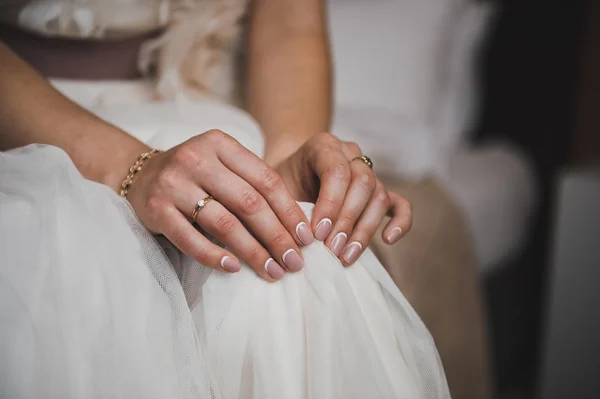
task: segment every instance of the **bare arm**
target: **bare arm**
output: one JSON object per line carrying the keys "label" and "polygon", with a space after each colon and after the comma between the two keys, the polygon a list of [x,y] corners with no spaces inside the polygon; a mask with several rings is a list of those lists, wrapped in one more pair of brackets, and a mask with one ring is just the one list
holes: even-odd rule
{"label": "bare arm", "polygon": [[352,160],[363,155],[358,145],[344,142],[325,132],[329,130],[332,108],[332,72],[328,41],[324,0],[254,0],[250,16],[247,99],[250,111],[261,125],[266,136],[265,161],[274,166],[296,199],[316,202],[313,213],[312,228],[316,238],[323,241],[345,265],[352,265],[368,245],[388,211],[392,211],[393,217],[384,230],[384,240],[391,245],[410,229],[412,218],[411,206],[404,198],[388,191],[370,168],[362,162]]}
{"label": "bare arm", "polygon": [[248,84],[247,99],[250,111],[262,127],[266,136],[266,153],[265,160],[271,165],[276,165],[295,151],[312,136],[329,130],[332,106],[331,69],[326,23],[326,9],[325,2],[321,0],[255,0],[252,5],[250,16],[247,77]]}
{"label": "bare arm", "polygon": [[59,147],[66,151],[79,170],[86,178],[108,185],[116,190],[130,166],[137,156],[148,149],[147,146],[119,129],[101,120],[61,95],[45,79],[19,58],[7,47],[0,42],[0,151],[35,143],[48,144]]}
{"label": "bare arm", "polygon": [[[308,220],[282,183],[278,183],[278,174],[252,153],[225,133],[214,130],[191,138],[185,142],[153,157],[136,176],[134,183],[128,190],[127,198],[140,220],[152,233],[164,235],[183,252],[203,264],[221,271],[232,273],[239,271],[241,267],[236,255],[267,281],[280,280],[285,273],[283,266],[289,271],[298,271],[304,266],[299,246],[311,244],[314,238],[308,226]],[[50,144],[64,149],[82,174],[89,179],[106,184],[116,189],[139,154],[147,150],[147,146],[115,127],[99,119],[67,99],[58,92],[42,77],[4,46],[0,44],[0,151],[33,143]],[[209,193],[217,199],[195,218],[199,226],[227,246],[233,253],[209,241],[190,222],[189,218],[197,201]],[[222,181],[231,182],[223,186]]]}

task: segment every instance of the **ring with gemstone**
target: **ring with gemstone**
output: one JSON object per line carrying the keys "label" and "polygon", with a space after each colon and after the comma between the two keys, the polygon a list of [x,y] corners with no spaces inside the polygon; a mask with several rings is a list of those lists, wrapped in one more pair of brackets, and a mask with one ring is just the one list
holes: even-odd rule
{"label": "ring with gemstone", "polygon": [[195,222],[198,214],[207,204],[209,202],[214,199],[212,196],[208,195],[208,196],[198,201],[192,213],[192,221]]}
{"label": "ring with gemstone", "polygon": [[371,159],[367,156],[365,155],[361,155],[363,156],[353,158],[352,161],[359,160],[364,163],[370,168],[373,169],[373,163]]}

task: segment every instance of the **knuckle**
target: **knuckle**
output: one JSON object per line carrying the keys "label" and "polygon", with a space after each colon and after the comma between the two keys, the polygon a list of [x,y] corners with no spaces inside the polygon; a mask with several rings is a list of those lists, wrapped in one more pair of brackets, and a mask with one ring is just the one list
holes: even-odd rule
{"label": "knuckle", "polygon": [[370,171],[365,171],[360,173],[357,177],[357,181],[360,186],[363,190],[373,191],[375,188],[376,184],[376,180],[374,174],[369,170]]}
{"label": "knuckle", "polygon": [[247,256],[248,260],[248,264],[255,265],[253,269],[261,271],[263,264],[266,260],[263,255],[263,251],[261,247],[259,245],[255,245],[249,252]]}
{"label": "knuckle", "polygon": [[199,154],[195,151],[193,147],[189,145],[182,145],[175,150],[173,154],[173,159],[176,164],[187,166],[193,166],[197,164],[200,158]]}
{"label": "knuckle", "polygon": [[316,142],[320,143],[321,145],[332,146],[337,148],[341,148],[342,143],[340,139],[330,133],[326,132],[318,134]]}
{"label": "knuckle", "polygon": [[360,153],[362,152],[358,144],[354,142],[346,142],[345,144],[346,146],[351,152],[356,153]]}
{"label": "knuckle", "polygon": [[[210,251],[203,246],[192,245],[190,251],[189,256],[198,261],[204,264],[210,264]],[[184,238],[184,243],[185,241],[186,246],[190,246],[194,236],[189,236]]]}
{"label": "knuckle", "polygon": [[271,191],[275,191],[281,188],[282,183],[282,179],[280,175],[273,169],[269,167],[265,167],[260,170],[258,176],[262,182],[266,190]]}
{"label": "knuckle", "polygon": [[[367,227],[364,228],[364,234],[363,232],[364,237],[363,242],[368,244],[376,233],[379,227],[379,224]],[[363,248],[366,246],[363,243]]]}
{"label": "knuckle", "polygon": [[352,226],[354,223],[356,219],[350,214],[343,214],[342,216],[341,214],[338,220],[341,224],[349,226]]}
{"label": "knuckle", "polygon": [[375,197],[375,201],[379,202],[387,208],[391,207],[391,200],[388,194],[385,190],[382,190],[378,191]]}
{"label": "knuckle", "polygon": [[326,173],[325,179],[332,179],[344,182],[350,181],[350,171],[348,166],[341,163],[338,163],[330,168]]}
{"label": "knuckle", "polygon": [[256,192],[252,191],[247,191],[242,194],[240,198],[240,208],[241,212],[247,215],[251,215],[255,214],[261,210],[262,206],[262,199],[260,195]]}
{"label": "knuckle", "polygon": [[408,219],[406,228],[406,232],[410,231],[412,229],[414,222],[414,216],[411,210],[407,218]]}
{"label": "knuckle", "polygon": [[287,217],[294,220],[300,217],[299,214],[299,208],[295,201],[291,200],[290,201],[286,201],[284,205],[283,211],[286,217]]}
{"label": "knuckle", "polygon": [[323,140],[330,140],[336,137],[331,134],[332,133],[326,132],[322,132],[316,135],[317,140],[318,139]]}
{"label": "knuckle", "polygon": [[173,233],[174,242],[176,242],[178,247],[185,253],[189,256],[195,259],[204,263],[207,259],[207,248],[202,245],[198,245],[194,233],[187,233],[182,230],[184,229],[176,229]]}
{"label": "knuckle", "polygon": [[160,190],[168,189],[172,189],[175,183],[176,179],[176,172],[170,168],[166,168],[159,172],[156,178],[156,182]]}
{"label": "knuckle", "polygon": [[328,214],[329,213],[333,213],[337,214],[339,211],[343,201],[343,198],[329,197],[324,196],[319,198],[320,203],[322,204],[324,209],[329,210]]}
{"label": "knuckle", "polygon": [[202,135],[206,139],[216,148],[221,148],[226,146],[230,144],[235,140],[230,136],[226,133],[218,129],[211,129]]}
{"label": "knuckle", "polygon": [[411,216],[413,215],[413,203],[410,201],[406,199],[403,200],[406,202],[407,209]]}
{"label": "knuckle", "polygon": [[201,172],[207,172],[210,167],[215,165],[214,164],[214,163],[210,161],[207,157],[198,157],[195,162],[192,166],[194,171],[195,170]]}
{"label": "knuckle", "polygon": [[276,247],[282,245],[284,245],[287,241],[288,232],[282,229],[278,229],[273,233],[272,240],[272,245]]}
{"label": "knuckle", "polygon": [[413,213],[413,206],[412,202],[405,198],[400,196],[396,196],[395,200],[399,209],[406,213],[411,214]]}
{"label": "knuckle", "polygon": [[217,142],[224,139],[227,135],[222,131],[218,129],[212,129],[207,131],[206,131],[203,135],[206,139]]}
{"label": "knuckle", "polygon": [[149,213],[155,217],[156,217],[164,211],[165,205],[163,201],[158,197],[156,196],[149,196],[146,201],[146,208],[149,212]]}
{"label": "knuckle", "polygon": [[235,228],[237,224],[237,220],[233,215],[229,214],[223,214],[218,217],[215,222],[214,227],[217,233],[223,236],[227,235],[232,232]]}

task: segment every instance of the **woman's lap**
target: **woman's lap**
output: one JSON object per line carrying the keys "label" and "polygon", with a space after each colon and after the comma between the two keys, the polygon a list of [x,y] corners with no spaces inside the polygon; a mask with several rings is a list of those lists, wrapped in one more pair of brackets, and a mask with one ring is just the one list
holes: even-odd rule
{"label": "woman's lap", "polygon": [[[82,178],[64,152],[56,148],[34,146],[0,154],[0,199],[0,229],[5,239],[0,255],[0,284],[6,288],[0,318],[6,321],[0,340],[0,353],[8,354],[0,369],[6,396],[36,396],[43,389],[62,397],[92,397],[94,392],[122,392],[124,396],[163,397],[188,397],[199,391],[201,397],[209,397],[208,389],[220,391],[223,397],[240,398],[240,392],[253,392],[252,397],[307,397],[310,388],[313,397],[406,397],[447,398],[444,376],[430,335],[376,259],[368,251],[355,266],[347,269],[319,242],[305,249],[306,269],[275,284],[266,283],[248,269],[230,276],[205,268],[184,257],[174,256],[168,261],[164,251],[136,219],[127,203],[106,187]],[[180,263],[187,300],[171,263]]]}

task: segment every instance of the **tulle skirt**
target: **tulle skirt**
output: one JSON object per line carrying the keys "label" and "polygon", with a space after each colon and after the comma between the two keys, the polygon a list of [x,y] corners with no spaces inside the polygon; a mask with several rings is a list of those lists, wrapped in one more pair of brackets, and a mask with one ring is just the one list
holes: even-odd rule
{"label": "tulle skirt", "polygon": [[[209,269],[182,255],[164,239],[153,237],[138,220],[128,203],[106,187],[83,178],[63,151],[55,147],[34,145],[0,153],[0,398],[180,398],[302,399],[449,398],[449,393],[441,362],[429,332],[372,253],[368,249],[355,265],[346,269],[320,241],[303,249],[305,268],[299,273],[287,275],[277,283],[266,283],[247,267],[232,275]],[[165,148],[184,138],[176,135],[167,139],[161,134],[153,136]],[[312,204],[300,204],[310,219]],[[199,104],[195,116],[203,109]]]}

